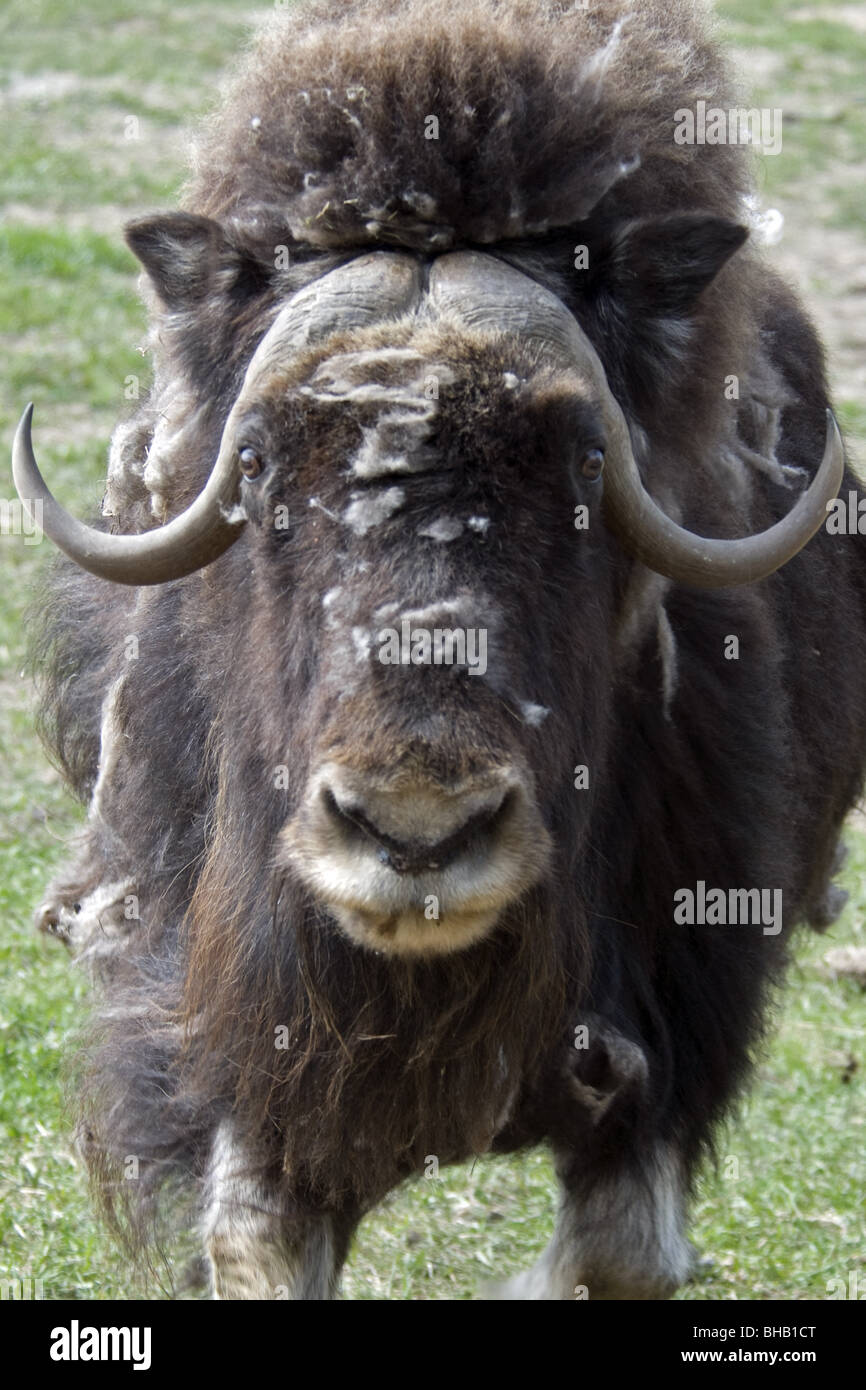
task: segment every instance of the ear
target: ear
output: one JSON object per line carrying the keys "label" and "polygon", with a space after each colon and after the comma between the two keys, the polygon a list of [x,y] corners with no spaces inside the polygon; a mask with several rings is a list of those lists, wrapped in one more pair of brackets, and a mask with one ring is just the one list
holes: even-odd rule
{"label": "ear", "polygon": [[124,229],[128,245],[142,263],[161,300],[171,310],[190,309],[214,289],[217,277],[227,271],[232,285],[258,267],[231,244],[222,227],[211,219],[190,213],[174,212],[133,220]]}
{"label": "ear", "polygon": [[747,227],[709,213],[688,212],[630,222],[615,234],[602,271],[608,290],[624,300],[635,314],[656,317],[686,317],[701,293],[712,281],[730,257],[743,245],[749,234]]}

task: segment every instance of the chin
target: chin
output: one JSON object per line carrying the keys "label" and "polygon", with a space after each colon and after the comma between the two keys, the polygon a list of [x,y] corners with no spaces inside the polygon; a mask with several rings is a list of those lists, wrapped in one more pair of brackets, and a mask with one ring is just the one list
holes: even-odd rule
{"label": "chin", "polygon": [[457,953],[477,943],[493,932],[501,914],[497,909],[457,911],[442,914],[438,919],[429,919],[422,910],[386,911],[331,905],[329,910],[343,932],[353,943],[382,954],[408,958],[442,956]]}

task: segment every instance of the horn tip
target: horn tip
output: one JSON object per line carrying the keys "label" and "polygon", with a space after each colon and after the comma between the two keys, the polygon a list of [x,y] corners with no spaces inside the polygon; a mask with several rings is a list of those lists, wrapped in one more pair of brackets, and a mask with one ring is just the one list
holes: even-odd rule
{"label": "horn tip", "polygon": [[31,432],[31,427],[34,408],[33,402],[28,402],[23,411],[16,430],[16,444],[18,438],[25,434],[29,436]]}

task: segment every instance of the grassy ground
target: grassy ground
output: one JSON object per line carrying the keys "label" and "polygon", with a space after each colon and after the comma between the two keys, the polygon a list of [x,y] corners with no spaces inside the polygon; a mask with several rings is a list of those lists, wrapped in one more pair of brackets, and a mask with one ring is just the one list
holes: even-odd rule
{"label": "grassy ground", "polygon": [[[137,349],[145,324],[135,293],[135,265],[118,236],[125,217],[172,203],[183,160],[178,122],[207,106],[217,74],[244,35],[251,11],[228,0],[178,6],[165,0],[8,0],[0,20],[0,189],[5,211],[0,229],[0,440],[9,441],[22,404],[33,397],[40,454],[61,499],[80,512],[98,497],[110,427],[123,408],[127,380],[148,370]],[[29,690],[21,679],[25,601],[48,549],[3,536],[0,540],[0,976],[0,1276],[40,1279],[46,1299],[159,1297],[159,1288],[133,1285],[93,1217],[62,1114],[60,1076],[71,1035],[84,1018],[84,984],[58,946],[33,935],[30,914],[79,817],[34,741]],[[680,1298],[826,1298],[828,1281],[858,1271],[866,1288],[862,1214],[864,1175],[863,995],[850,979],[833,979],[821,963],[828,944],[865,943],[866,837],[851,826],[850,908],[828,938],[805,938],[754,1091],[722,1140],[720,1169],[703,1174],[691,1234],[713,1263]],[[809,299],[829,344],[841,415],[850,428],[865,431],[863,219],[866,106],[862,95],[866,26],[858,3],[791,7],[787,0],[731,0],[721,11],[761,103],[785,110],[784,153],[761,165],[762,195],[786,213],[789,235],[773,253]],[[546,1155],[460,1167],[398,1194],[362,1229],[344,1281],[348,1298],[466,1299],[483,1279],[520,1269],[540,1250],[552,1228],[552,1180]]]}

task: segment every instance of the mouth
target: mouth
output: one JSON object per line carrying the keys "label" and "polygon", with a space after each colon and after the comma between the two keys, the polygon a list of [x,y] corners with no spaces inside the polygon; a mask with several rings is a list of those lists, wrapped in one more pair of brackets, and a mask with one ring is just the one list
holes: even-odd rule
{"label": "mouth", "polygon": [[419,781],[374,782],[333,764],[318,773],[300,810],[280,835],[280,853],[353,941],[369,949],[401,956],[443,955],[466,948],[489,934],[507,906],[518,900],[543,872],[550,856],[550,842],[524,778],[510,767],[450,789]]}

